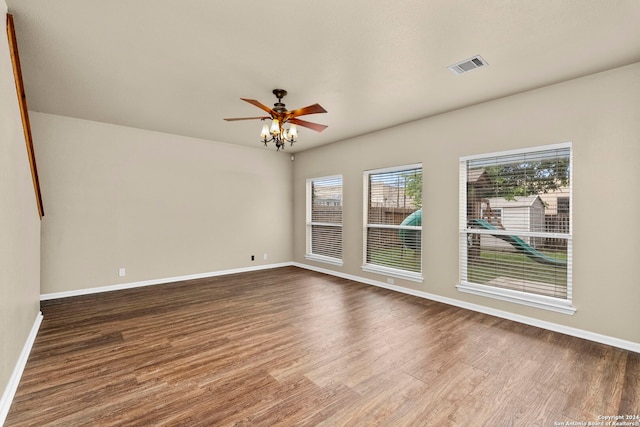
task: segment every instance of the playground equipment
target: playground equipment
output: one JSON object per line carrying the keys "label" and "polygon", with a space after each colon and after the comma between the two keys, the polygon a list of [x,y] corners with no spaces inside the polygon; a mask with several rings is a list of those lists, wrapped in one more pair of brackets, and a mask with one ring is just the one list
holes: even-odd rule
{"label": "playground equipment", "polygon": [[[398,231],[398,235],[404,246],[405,247],[414,250],[418,250],[421,246],[419,230],[412,230],[402,229]],[[405,226],[421,226],[422,220],[422,209],[419,209],[409,215],[404,219],[400,225]]]}
{"label": "playground equipment", "polygon": [[[547,265],[560,266],[566,266],[567,264],[566,260],[558,259],[545,255],[529,245],[519,237],[510,235],[492,234],[492,236],[502,239],[513,246],[518,252],[522,253],[534,261]],[[501,225],[497,226],[492,224],[484,219],[473,219],[470,221],[471,225],[475,225],[488,230],[495,230],[504,229]]]}
{"label": "playground equipment", "polygon": [[[492,236],[503,240],[513,246],[519,252],[536,262],[548,265],[557,266],[566,266],[568,261],[549,256],[539,251],[517,236],[498,234],[491,234]],[[488,200],[484,199],[481,201],[487,205],[483,210],[483,218],[475,219],[470,220],[470,225],[489,230],[506,230],[490,207]],[[415,250],[420,248],[419,230],[411,230],[403,229],[398,231],[398,235],[404,247]],[[403,226],[421,226],[422,222],[422,208],[405,217],[401,224]]]}

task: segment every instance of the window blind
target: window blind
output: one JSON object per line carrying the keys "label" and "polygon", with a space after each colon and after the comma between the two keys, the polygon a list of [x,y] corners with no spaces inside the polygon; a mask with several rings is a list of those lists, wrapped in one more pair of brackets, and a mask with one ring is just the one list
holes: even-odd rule
{"label": "window blind", "polygon": [[332,176],[330,177],[317,178],[308,180],[307,239],[307,258],[328,262],[339,263],[342,259],[342,176]]}
{"label": "window blind", "polygon": [[363,269],[390,275],[395,273],[401,277],[421,279],[421,271],[422,191],[422,169],[420,164],[386,170],[369,171],[365,173],[365,181],[367,198],[366,203],[365,265]]}
{"label": "window blind", "polygon": [[558,148],[494,154],[461,161],[461,263],[461,282],[567,300],[571,298],[571,148],[563,146]]}

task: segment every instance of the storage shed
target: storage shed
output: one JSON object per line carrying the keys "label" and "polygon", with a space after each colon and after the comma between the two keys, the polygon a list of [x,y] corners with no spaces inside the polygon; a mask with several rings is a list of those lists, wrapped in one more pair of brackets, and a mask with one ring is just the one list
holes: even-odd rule
{"label": "storage shed", "polygon": [[[518,197],[513,200],[498,197],[487,199],[489,203],[482,203],[481,212],[481,217],[486,218],[492,223],[500,223],[505,230],[517,232],[540,232],[544,231],[545,223],[545,205],[541,198],[537,195],[522,197]],[[492,246],[496,245],[509,247],[508,243],[490,236],[484,236],[481,245],[488,244]],[[521,237],[526,243],[534,247],[542,243],[542,238],[530,237]]]}

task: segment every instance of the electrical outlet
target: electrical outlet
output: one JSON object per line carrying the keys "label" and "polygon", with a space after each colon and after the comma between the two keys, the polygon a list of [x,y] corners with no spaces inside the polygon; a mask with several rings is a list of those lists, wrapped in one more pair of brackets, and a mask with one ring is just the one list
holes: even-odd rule
{"label": "electrical outlet", "polygon": [[263,259],[266,260],[268,259],[268,254],[265,253],[263,256]]}
{"label": "electrical outlet", "polygon": [[394,279],[392,278],[387,278],[387,283],[391,285],[395,284],[394,283]]}
{"label": "electrical outlet", "polygon": [[253,255],[251,255],[251,261],[254,261],[255,260],[255,256]]}
{"label": "electrical outlet", "polygon": [[119,269],[118,273],[120,277],[126,276],[126,269],[124,268],[119,268]]}

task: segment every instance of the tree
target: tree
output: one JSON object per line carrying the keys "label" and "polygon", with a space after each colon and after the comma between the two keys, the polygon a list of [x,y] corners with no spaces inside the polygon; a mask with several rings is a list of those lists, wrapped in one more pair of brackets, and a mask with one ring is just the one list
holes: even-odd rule
{"label": "tree", "polygon": [[404,175],[405,185],[404,191],[407,196],[411,197],[415,206],[418,208],[422,207],[422,171],[414,173]]}
{"label": "tree", "polygon": [[568,185],[570,173],[568,156],[532,161],[511,163],[492,166],[488,166],[484,168],[491,182],[490,186],[482,188],[482,196],[487,198],[496,197],[502,197],[508,200],[513,200],[517,197],[543,193],[547,193]]}

